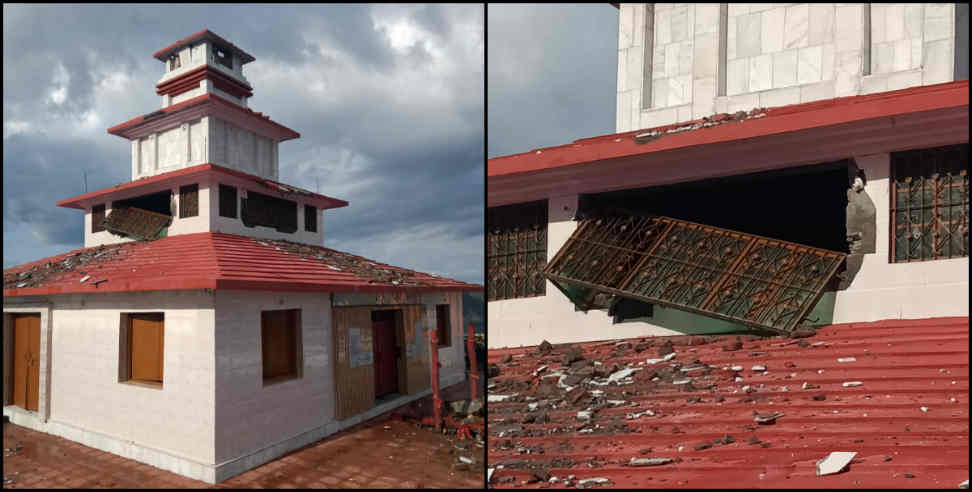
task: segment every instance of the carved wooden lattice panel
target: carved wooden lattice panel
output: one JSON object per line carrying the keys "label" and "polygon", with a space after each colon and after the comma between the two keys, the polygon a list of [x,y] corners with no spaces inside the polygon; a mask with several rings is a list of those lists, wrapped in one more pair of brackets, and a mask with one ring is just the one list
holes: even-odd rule
{"label": "carved wooden lattice panel", "polygon": [[895,262],[905,262],[964,257],[968,255],[969,187],[969,144],[892,153],[891,214],[893,236],[891,260]]}
{"label": "carved wooden lattice panel", "polygon": [[487,259],[488,267],[488,301],[538,296],[545,294],[545,279],[542,272],[546,264],[547,232],[547,201],[534,202],[493,208],[489,208],[487,221],[488,239]]}
{"label": "carved wooden lattice panel", "polygon": [[793,330],[813,307],[844,258],[845,254],[664,217],[619,217],[584,220],[543,273],[581,308],[603,307],[605,301],[597,300],[599,296],[614,295],[667,306],[750,326],[786,332]]}

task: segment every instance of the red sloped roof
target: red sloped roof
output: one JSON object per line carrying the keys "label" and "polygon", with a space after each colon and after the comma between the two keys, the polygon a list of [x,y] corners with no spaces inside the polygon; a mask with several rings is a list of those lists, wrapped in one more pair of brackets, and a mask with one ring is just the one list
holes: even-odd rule
{"label": "red sloped roof", "polygon": [[80,202],[108,195],[120,191],[175,179],[182,177],[212,172],[230,175],[245,179],[261,185],[268,189],[285,194],[289,193],[298,194],[312,199],[323,209],[340,208],[348,205],[347,201],[322,195],[297,187],[284,184],[258,176],[210,163],[205,163],[164,173],[84,194],[59,201],[56,205],[69,208],[84,209]]}
{"label": "red sloped roof", "polygon": [[[569,144],[532,150],[527,152],[492,158],[487,161],[487,177],[493,177],[539,171],[573,165],[645,154],[680,148],[761,137],[903,114],[969,105],[969,81],[958,81],[866,95],[844,97],[766,109],[757,109],[747,113],[725,114],[653,128],[581,139]],[[636,135],[656,133],[649,140],[638,143]]]}
{"label": "red sloped roof", "polygon": [[226,289],[296,291],[367,292],[404,290],[429,291],[482,290],[482,286],[384,264],[324,247],[220,233],[207,232],[169,237],[150,242],[135,242],[81,249],[3,270],[5,296],[157,290]]}
{"label": "red sloped roof", "polygon": [[[577,344],[586,360],[601,362],[608,373],[612,365],[637,367],[632,384],[601,386],[570,381],[587,391],[574,404],[556,384],[559,377],[539,378],[560,370],[564,347],[556,347],[548,356],[539,355],[536,347],[490,350],[488,362],[499,365],[500,375],[490,380],[489,395],[518,395],[509,401],[489,404],[489,466],[504,465],[493,474],[493,487],[518,487],[539,470],[557,478],[607,478],[613,487],[644,488],[952,488],[968,478],[969,448],[969,317],[914,320],[898,320],[825,326],[814,337],[799,339],[743,337],[741,350],[724,350],[737,336],[658,337]],[[838,450],[858,453],[845,472],[817,477],[815,462]],[[647,365],[647,359],[658,358],[664,340],[673,340],[676,355],[670,361]],[[632,458],[670,458],[675,461],[659,466],[629,467]],[[754,423],[754,413],[783,412],[772,426]],[[589,422],[577,417],[577,412],[602,405]],[[690,377],[692,383],[675,385],[673,381]],[[732,366],[743,366],[736,382]],[[532,374],[542,365],[550,366],[536,377]],[[844,388],[843,383],[857,381],[862,385]],[[751,370],[755,364],[765,366],[766,372]],[[605,392],[596,400],[591,394],[595,389]],[[681,371],[694,365],[704,366],[699,370]],[[649,410],[655,414],[626,418]],[[730,435],[733,442],[713,442]],[[529,403],[539,403],[536,411],[529,411]],[[615,407],[604,400],[624,401]],[[513,356],[510,363],[500,362],[507,355]],[[544,411],[550,422],[541,423]],[[852,356],[856,361],[838,362]]]}

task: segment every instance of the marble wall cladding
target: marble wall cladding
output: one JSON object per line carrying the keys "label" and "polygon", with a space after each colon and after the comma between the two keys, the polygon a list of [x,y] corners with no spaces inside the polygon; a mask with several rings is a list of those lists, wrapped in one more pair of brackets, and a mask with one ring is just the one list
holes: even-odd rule
{"label": "marble wall cladding", "polygon": [[[954,76],[954,4],[864,3],[728,4],[725,32],[720,32],[720,3],[698,4],[654,4],[652,39],[645,41],[646,4],[620,4],[619,23],[618,111],[632,113],[618,116],[618,131],[647,128],[646,124],[666,124],[688,117],[697,118],[728,109],[750,109],[757,104],[766,107],[807,102],[833,97],[843,97],[950,81]],[[641,96],[647,74],[650,85],[651,107],[643,107]],[[718,96],[720,89],[718,82],[721,62],[725,64],[725,96]],[[652,67],[643,67],[645,45],[652,49]],[[720,61],[719,44],[724,35],[725,59]],[[870,33],[864,28],[869,13]]]}

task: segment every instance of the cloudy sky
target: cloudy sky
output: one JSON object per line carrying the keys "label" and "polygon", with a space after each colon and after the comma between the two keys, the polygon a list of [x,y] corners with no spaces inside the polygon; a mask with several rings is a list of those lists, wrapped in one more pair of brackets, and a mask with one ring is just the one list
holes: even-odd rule
{"label": "cloudy sky", "polygon": [[484,76],[484,8],[480,5],[431,6],[245,5],[3,5],[3,263],[5,268],[83,246],[83,213],[55,206],[56,201],[83,193],[82,173],[86,171],[89,192],[131,180],[129,141],[106,133],[106,128],[161,108],[153,87],[165,70],[151,53],[202,29],[210,29],[255,56],[256,60],[243,69],[254,90],[250,107],[301,133],[302,138],[280,144],[280,175],[283,182],[314,190],[319,179],[321,193],[350,201],[350,206],[325,213],[325,245],[396,265],[479,283],[483,282]]}
{"label": "cloudy sky", "polygon": [[618,10],[607,3],[574,5],[489,4],[487,11],[488,40],[487,61],[487,154],[489,158],[528,151],[540,147],[565,144],[577,139],[615,132]]}

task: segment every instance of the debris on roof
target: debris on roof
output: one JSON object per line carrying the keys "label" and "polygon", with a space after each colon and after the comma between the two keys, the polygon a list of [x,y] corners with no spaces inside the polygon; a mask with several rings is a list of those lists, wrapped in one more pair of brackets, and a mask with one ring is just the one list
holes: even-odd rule
{"label": "debris on roof", "polygon": [[[828,325],[820,328],[813,337],[818,344],[796,344],[784,336],[741,336],[745,350],[723,351],[738,335],[664,337],[676,355],[655,365],[643,365],[645,348],[660,345],[658,337],[580,343],[490,350],[487,361],[501,370],[488,380],[489,462],[495,466],[492,487],[520,487],[540,470],[558,481],[530,484],[526,487],[576,485],[581,479],[604,478],[620,488],[706,488],[714,485],[747,488],[849,488],[954,487],[967,478],[969,453],[968,356],[968,317]],[[845,472],[818,477],[816,463],[835,449],[858,453]],[[579,348],[582,363],[563,363],[564,352]],[[843,387],[848,380],[867,381],[862,387]],[[837,358],[855,356],[856,363],[840,363]],[[915,475],[913,480],[900,480],[905,472]],[[746,377],[744,383],[734,381],[737,373]],[[773,425],[753,422],[759,416]],[[753,365],[764,366],[766,371],[752,370]]]}
{"label": "debris on roof", "polygon": [[746,111],[738,111],[732,114],[726,113],[721,113],[684,123],[679,123],[658,127],[650,130],[644,133],[637,134],[634,138],[637,144],[642,144],[647,143],[655,140],[664,135],[696,130],[703,128],[707,128],[733,122],[741,122],[745,120],[762,118],[766,116],[766,108],[754,108],[747,113]]}
{"label": "debris on roof", "polygon": [[30,288],[40,286],[62,278],[66,274],[71,274],[75,277],[81,277],[79,283],[85,282],[93,276],[87,273],[96,269],[100,264],[125,257],[125,248],[120,244],[114,245],[102,245],[97,247],[82,249],[62,255],[45,259],[10,269],[5,269],[3,273],[3,290]]}
{"label": "debris on roof", "polygon": [[829,455],[816,462],[817,471],[817,475],[828,475],[838,473],[845,469],[847,466],[857,454],[857,452],[831,452]]}
{"label": "debris on roof", "polygon": [[165,236],[168,227],[172,221],[172,216],[166,215],[135,207],[113,208],[104,221],[104,226],[110,233],[143,241],[151,241]]}

